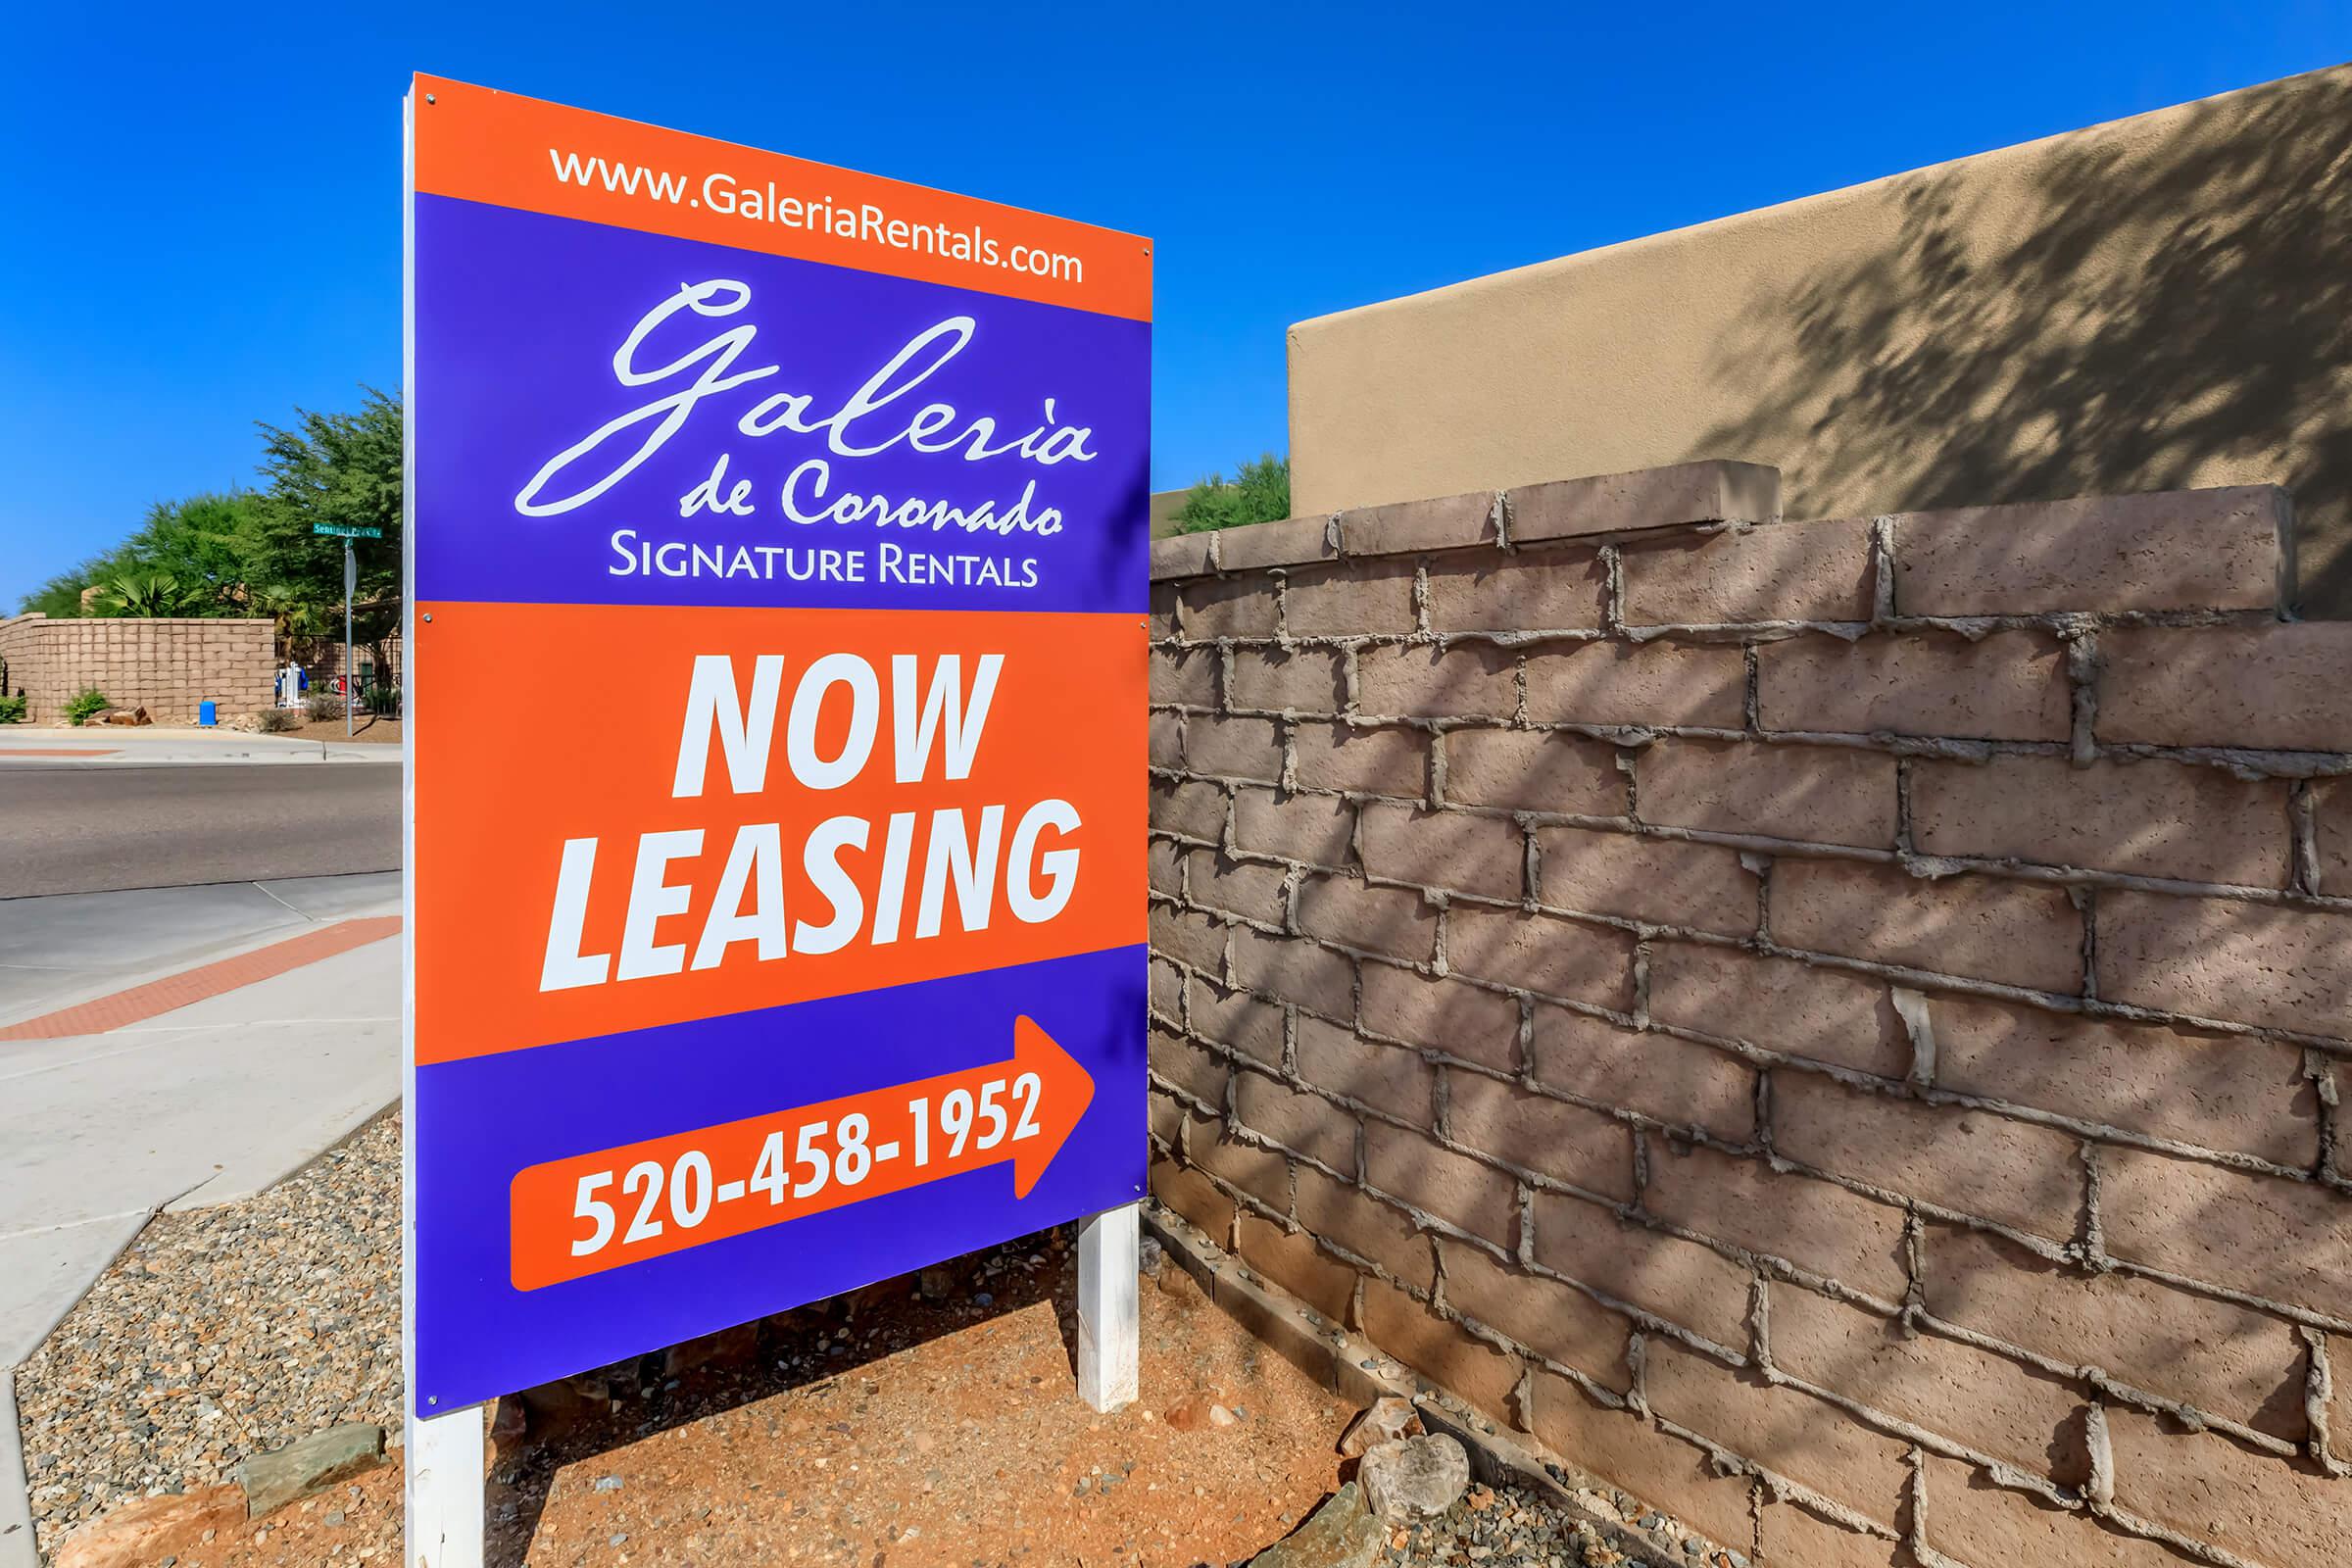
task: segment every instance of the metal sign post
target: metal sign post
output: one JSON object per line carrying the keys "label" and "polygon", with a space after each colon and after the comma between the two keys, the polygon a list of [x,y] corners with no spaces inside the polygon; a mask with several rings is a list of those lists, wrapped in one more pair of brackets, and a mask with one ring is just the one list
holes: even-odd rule
{"label": "metal sign post", "polygon": [[[410,1564],[461,1568],[480,1560],[484,1404],[500,1396],[826,1298],[1054,1225],[1078,1221],[1078,1395],[1102,1411],[1137,1397],[1138,1212],[1147,1173],[1150,243],[1134,235],[423,75],[408,104],[404,692],[407,701],[404,1319]],[[550,732],[514,723],[509,673],[552,655],[592,662],[598,722]]]}
{"label": "metal sign post", "polygon": [[344,650],[341,672],[347,738],[354,734],[353,700],[355,696],[353,633],[353,601],[356,593],[357,571],[354,540],[358,538],[381,539],[381,528],[314,523],[314,535],[342,537],[344,548],[344,615],[345,627]]}

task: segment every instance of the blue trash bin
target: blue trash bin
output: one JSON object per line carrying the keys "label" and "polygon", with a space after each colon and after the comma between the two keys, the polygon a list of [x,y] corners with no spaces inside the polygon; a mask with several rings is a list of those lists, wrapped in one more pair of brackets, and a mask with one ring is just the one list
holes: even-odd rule
{"label": "blue trash bin", "polygon": [[213,700],[204,700],[200,702],[198,720],[199,725],[203,727],[213,727],[217,725],[217,703]]}

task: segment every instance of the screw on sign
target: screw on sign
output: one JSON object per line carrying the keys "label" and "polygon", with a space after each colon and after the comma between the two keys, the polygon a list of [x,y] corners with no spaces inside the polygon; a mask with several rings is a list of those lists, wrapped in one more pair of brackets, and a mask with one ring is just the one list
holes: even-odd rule
{"label": "screw on sign", "polygon": [[[1080,1221],[1078,1394],[1102,1410],[1135,1396],[1136,1211],[1146,1165],[1146,828],[1150,251],[1136,236],[436,78],[417,78],[410,115],[405,710],[429,715],[411,740],[406,1121],[410,1562],[467,1568],[481,1558],[482,1403],[501,1395],[738,1324],[1058,1223]],[[527,734],[511,722],[506,679],[555,646],[598,660],[598,723]]]}

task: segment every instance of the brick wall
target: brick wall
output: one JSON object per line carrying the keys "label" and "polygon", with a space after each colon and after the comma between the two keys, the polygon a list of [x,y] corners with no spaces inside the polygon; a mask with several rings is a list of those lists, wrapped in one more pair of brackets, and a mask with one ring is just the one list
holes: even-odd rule
{"label": "brick wall", "polygon": [[95,686],[119,707],[146,706],[156,723],[192,724],[202,699],[216,700],[222,717],[270,706],[273,673],[273,622],[267,618],[179,618],[83,617],[53,619],[36,613],[0,619],[0,659],[7,660],[9,690],[24,689],[28,697],[28,718],[34,722],[62,722],[64,706],[82,689]]}
{"label": "brick wall", "polygon": [[2241,1564],[2308,1568],[2352,1557],[2352,1158],[2338,1130],[2352,1015],[2352,625],[2278,619],[2285,497],[2257,488],[1784,523],[1772,469],[1701,464],[1175,538],[1154,546],[1152,824],[1154,1193],[1270,1277],[1500,1421],[1771,1565]]}

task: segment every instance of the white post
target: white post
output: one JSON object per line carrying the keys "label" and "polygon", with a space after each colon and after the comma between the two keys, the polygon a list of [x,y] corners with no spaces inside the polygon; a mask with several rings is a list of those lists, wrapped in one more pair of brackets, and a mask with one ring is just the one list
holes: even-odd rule
{"label": "white post", "polygon": [[1107,1413],[1138,1398],[1140,1354],[1139,1248],[1140,1207],[1132,1203],[1095,1215],[1082,1223],[1078,1241],[1078,1322],[1077,1372],[1080,1395],[1095,1411]]}
{"label": "white post", "polygon": [[485,1417],[481,1407],[476,1406],[424,1420],[409,1414],[405,1422],[405,1514],[408,1568],[482,1568],[484,1561],[484,1471],[486,1455]]}

